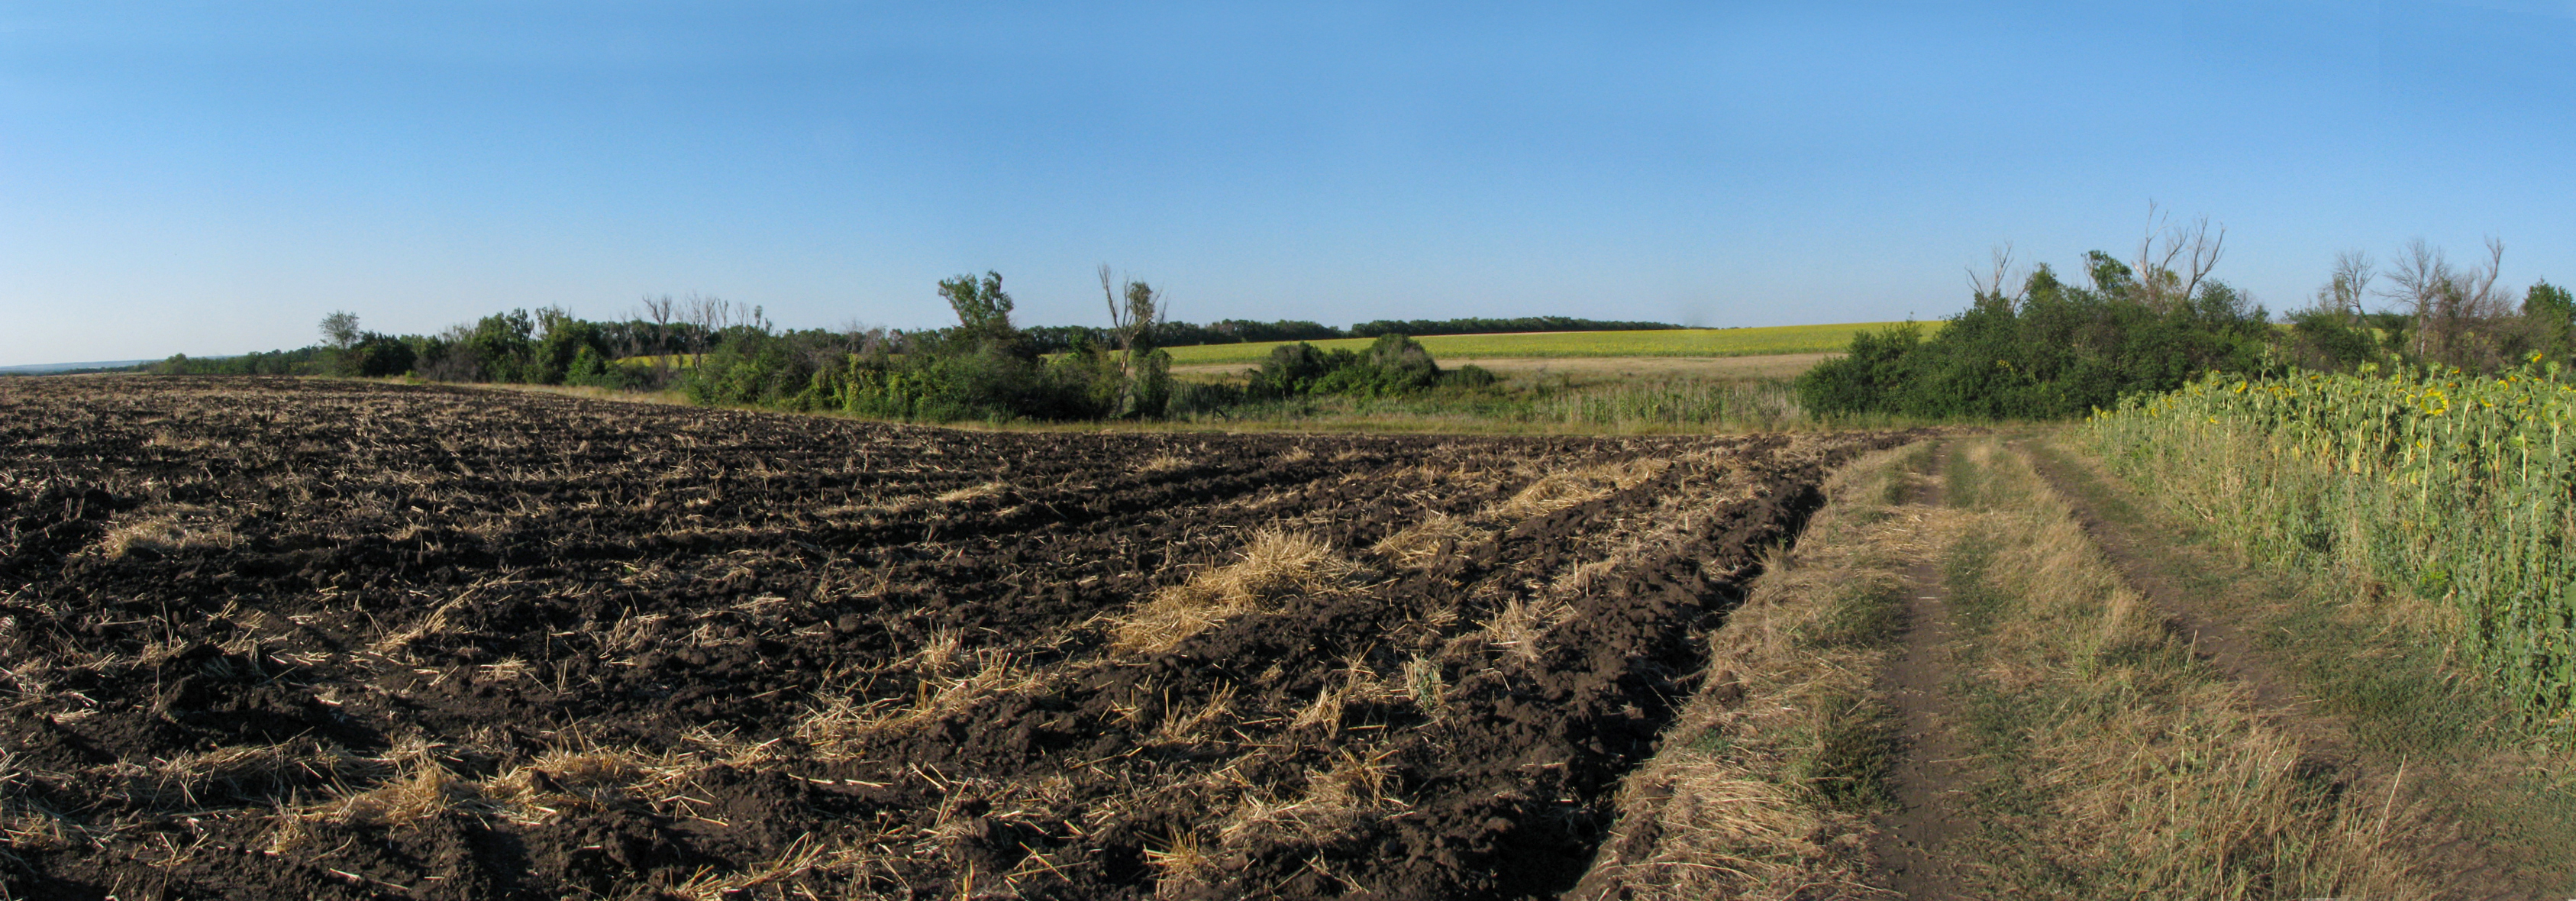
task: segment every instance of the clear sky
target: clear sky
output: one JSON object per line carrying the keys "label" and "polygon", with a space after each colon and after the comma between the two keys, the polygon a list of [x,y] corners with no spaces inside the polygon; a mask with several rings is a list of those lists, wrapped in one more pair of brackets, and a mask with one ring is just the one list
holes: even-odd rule
{"label": "clear sky", "polygon": [[1026,325],[1103,321],[1093,267],[1104,261],[1167,289],[1177,319],[1365,319],[1550,314],[1733,326],[1944,317],[1966,303],[1965,271],[2001,242],[2069,271],[2089,248],[2131,252],[2151,202],[2226,225],[2229,252],[2218,273],[2278,311],[2304,305],[2339,249],[2391,254],[2414,236],[2472,258],[2487,235],[2506,241],[2505,282],[2576,281],[2576,2],[2415,3],[923,4],[707,2],[133,3],[0,1],[0,365],[234,353],[311,344],[324,313],[346,308],[379,332],[427,332],[501,308],[561,305],[586,318],[622,318],[642,295],[700,293],[758,305],[786,326],[946,324],[935,281],[964,271],[1000,270]]}

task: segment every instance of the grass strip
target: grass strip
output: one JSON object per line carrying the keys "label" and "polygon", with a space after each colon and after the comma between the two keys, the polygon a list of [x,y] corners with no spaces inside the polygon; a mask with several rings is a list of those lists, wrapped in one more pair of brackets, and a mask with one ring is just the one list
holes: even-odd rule
{"label": "grass strip", "polygon": [[1710,673],[1665,737],[1661,751],[1628,779],[1620,795],[1621,822],[1581,884],[1566,897],[1651,899],[1762,898],[1869,895],[1866,847],[1871,815],[1888,803],[1886,776],[1896,741],[1893,711],[1871,691],[1902,627],[1902,570],[1925,552],[1926,508],[1900,506],[1910,483],[1932,458],[1926,442],[1865,456],[1840,470],[1825,486],[1829,502],[1811,521],[1794,554],[1774,554],[1747,598],[1711,636]]}
{"label": "grass strip", "polygon": [[2140,544],[2132,564],[2150,567],[2193,594],[2205,611],[2253,638],[2317,702],[2317,710],[2343,720],[2357,748],[2386,768],[2406,766],[2411,774],[2397,802],[2449,827],[2459,838],[2532,878],[2562,887],[2558,894],[2576,896],[2576,762],[2545,733],[2530,729],[2467,672],[2445,664],[2442,639],[2426,634],[2419,601],[2374,590],[2377,581],[2363,571],[2333,568],[2301,569],[2256,561],[2247,548],[2219,528],[2109,475],[2099,460],[2063,435],[2031,446],[2055,478],[2094,515],[2133,534],[2173,536],[2176,541]]}
{"label": "grass strip", "polygon": [[2403,861],[2382,850],[2412,837],[2408,818],[2393,818],[2381,799],[2355,796],[2300,740],[2255,711],[2247,687],[2203,664],[2144,599],[2129,589],[2026,459],[1989,437],[1963,442],[1949,466],[1948,500],[1970,514],[1944,565],[1958,636],[1955,689],[1961,701],[1959,731],[1978,758],[1974,784],[1954,793],[1980,831],[1950,843],[1976,896],[2039,898],[2164,897],[2212,898],[2413,897],[2427,894]]}

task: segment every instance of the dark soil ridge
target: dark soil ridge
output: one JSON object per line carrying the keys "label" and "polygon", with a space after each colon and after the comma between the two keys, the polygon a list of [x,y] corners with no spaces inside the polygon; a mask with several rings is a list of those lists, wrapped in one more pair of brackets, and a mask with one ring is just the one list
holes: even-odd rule
{"label": "dark soil ridge", "polygon": [[[2105,515],[2091,495],[2077,488],[2082,477],[2068,471],[2069,462],[2049,453],[2034,453],[2024,441],[2008,442],[2071,508],[2080,526],[2129,587],[2151,602],[2178,638],[2186,642],[2200,660],[2245,686],[2267,722],[2298,738],[2308,753],[2307,765],[2335,775],[2346,790],[2372,797],[2387,796],[2395,789],[2401,763],[2359,748],[2346,719],[2317,709],[2318,700],[2306,684],[2275,665],[2239,621],[2206,611],[2170,567],[2187,564],[2174,558],[2180,551],[2165,541],[2141,535],[2129,521]],[[2431,875],[2439,897],[2502,900],[2562,896],[2566,887],[2492,858],[2474,844],[2454,839],[2427,846],[2397,845],[2386,850],[2420,862],[2415,872]],[[2427,778],[2420,760],[2409,777]]]}
{"label": "dark soil ridge", "polygon": [[[1606,822],[1608,787],[1646,753],[1695,667],[1687,630],[1714,625],[1762,544],[1792,538],[1831,463],[1906,436],[1566,439],[980,433],[418,387],[295,380],[15,380],[0,396],[0,705],[11,752],[0,775],[1,887],[16,897],[651,897],[824,844],[865,858],[781,871],[733,898],[801,891],[925,898],[994,891],[1030,897],[1214,896],[1529,897],[1571,882]],[[1362,548],[1433,511],[1468,517],[1513,493],[1532,473],[1649,457],[1696,460],[1629,489],[1491,532],[1419,574],[1361,553],[1350,588],[1287,598],[1146,660],[1104,656],[1099,618],[1227,556],[1253,526],[1302,522],[1342,548]],[[645,796],[549,770],[533,777],[561,811],[521,824],[455,787],[426,815],[399,821],[280,815],[414,772],[473,787],[567,747],[682,755],[684,781]],[[1373,760],[1393,799],[1329,827],[1236,842],[1197,880],[1167,879],[1175,837],[1210,827],[1213,805],[1307,788],[1337,759]],[[1723,507],[1692,540],[1600,573],[1530,661],[1473,640],[1475,625],[1629,543],[1678,504]],[[1003,661],[1049,688],[1000,692],[822,758],[796,730],[826,700],[881,707],[966,676],[970,661]],[[1313,727],[1287,721],[1352,667],[1389,679],[1408,656],[1427,656],[1453,686],[1440,717],[1383,698],[1354,701]],[[1161,738],[1153,723],[1232,697],[1208,735]],[[957,662],[922,656],[945,639]]]}

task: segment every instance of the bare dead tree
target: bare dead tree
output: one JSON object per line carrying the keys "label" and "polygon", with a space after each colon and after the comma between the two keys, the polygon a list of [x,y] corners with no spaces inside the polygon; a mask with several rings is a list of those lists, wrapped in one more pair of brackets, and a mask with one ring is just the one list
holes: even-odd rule
{"label": "bare dead tree", "polygon": [[[2006,299],[2018,302],[2026,291],[2026,279],[2016,273],[2013,266],[2013,246],[2008,242],[1992,247],[1990,269],[1983,273],[1972,267],[1968,269],[1967,276],[1976,297]],[[2010,295],[2006,294],[2009,285]]]}
{"label": "bare dead tree", "polygon": [[1103,262],[1097,271],[1113,324],[1113,335],[1120,348],[1118,357],[1123,384],[1117,414],[1123,418],[1149,408],[1159,408],[1168,378],[1162,363],[1169,357],[1155,354],[1153,332],[1166,316],[1162,294],[1147,283],[1124,277],[1113,279],[1111,266]]}
{"label": "bare dead tree", "polygon": [[1112,334],[1118,350],[1125,351],[1121,370],[1130,368],[1137,353],[1150,350],[1151,331],[1165,319],[1161,293],[1146,283],[1127,278],[1113,278],[1112,267],[1103,262],[1096,270],[1112,322]]}
{"label": "bare dead tree", "polygon": [[2463,365],[2476,365],[2476,327],[2512,313],[2511,299],[2495,289],[2504,248],[2499,238],[2487,239],[2488,261],[2461,269],[2448,261],[2445,253],[2419,238],[2409,241],[2388,277],[2392,285],[2380,294],[2404,306],[2415,321],[2417,357],[2429,361]]}
{"label": "bare dead tree", "polygon": [[2362,298],[2367,294],[2369,283],[2377,276],[2368,252],[2356,250],[2338,252],[2328,283],[2318,289],[2316,300],[2317,310],[2332,311],[2350,321],[2356,319],[2362,314]]}
{"label": "bare dead tree", "polygon": [[2134,266],[2145,302],[2166,311],[2192,298],[2223,255],[2225,229],[2220,225],[2214,235],[2208,217],[2203,216],[2178,225],[2151,200],[2148,211],[2148,226],[2142,237]]}
{"label": "bare dead tree", "polygon": [[692,368],[701,365],[706,354],[711,351],[722,332],[742,322],[734,304],[719,298],[702,296],[693,292],[682,307],[682,318],[693,327],[694,334],[687,336]]}
{"label": "bare dead tree", "polygon": [[1126,347],[1126,340],[1130,326],[1126,311],[1120,301],[1121,294],[1113,279],[1113,268],[1105,262],[1098,265],[1096,271],[1112,323],[1111,334],[1117,349],[1122,350]]}
{"label": "bare dead tree", "polygon": [[668,385],[673,349],[671,339],[671,328],[677,312],[675,300],[668,293],[658,297],[647,295],[641,299],[637,319],[651,321],[654,326],[653,356],[656,375],[655,387]]}

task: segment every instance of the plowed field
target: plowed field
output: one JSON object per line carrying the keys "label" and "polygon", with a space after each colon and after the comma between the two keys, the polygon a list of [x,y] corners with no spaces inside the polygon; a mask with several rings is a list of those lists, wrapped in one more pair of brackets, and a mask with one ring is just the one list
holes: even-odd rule
{"label": "plowed field", "polygon": [[1646,755],[1701,662],[1695,631],[1716,628],[1766,548],[1793,538],[1829,465],[1900,436],[1877,434],[1631,439],[987,433],[452,389],[305,381],[123,378],[0,379],[0,887],[23,898],[1539,897],[1571,887],[1607,828],[1618,778]]}

